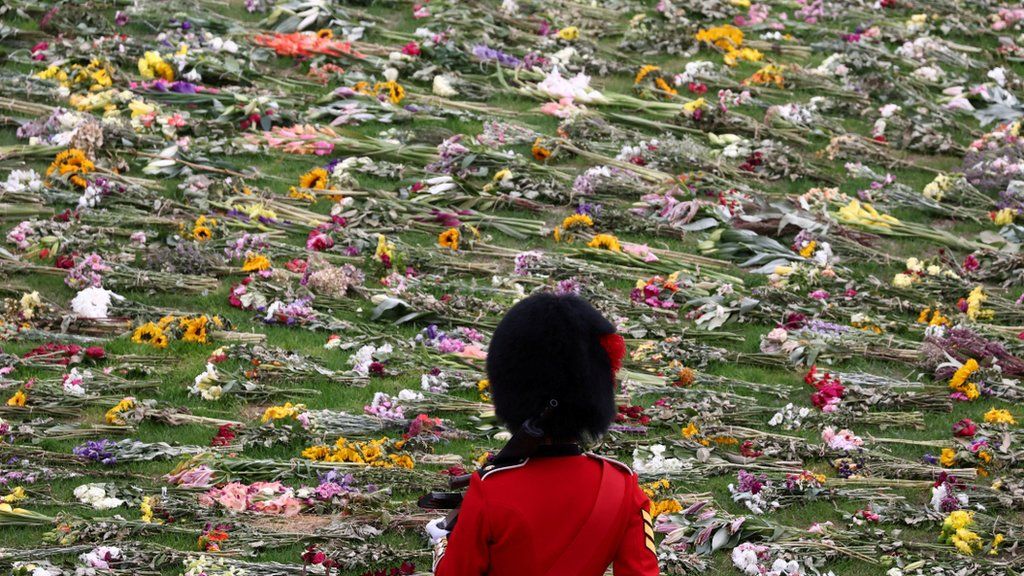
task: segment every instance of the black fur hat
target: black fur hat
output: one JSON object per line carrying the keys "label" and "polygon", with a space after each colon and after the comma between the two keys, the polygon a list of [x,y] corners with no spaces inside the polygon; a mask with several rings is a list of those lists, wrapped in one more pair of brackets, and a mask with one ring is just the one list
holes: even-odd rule
{"label": "black fur hat", "polygon": [[602,337],[615,333],[615,327],[587,302],[578,296],[538,293],[520,301],[509,310],[497,326],[489,346],[486,365],[496,415],[514,432],[528,419],[540,416],[552,398],[559,404],[545,421],[543,427],[548,436],[561,440],[596,440],[606,432],[616,413],[612,360],[601,343]]}

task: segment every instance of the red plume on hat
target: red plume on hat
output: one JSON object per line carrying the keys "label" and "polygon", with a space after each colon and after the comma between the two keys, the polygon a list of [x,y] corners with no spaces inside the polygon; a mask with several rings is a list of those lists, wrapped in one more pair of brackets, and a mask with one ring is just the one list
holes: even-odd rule
{"label": "red plume on hat", "polygon": [[608,356],[611,364],[613,374],[617,373],[621,367],[626,351],[626,346],[623,337],[616,333],[603,334],[600,338],[600,344],[604,349]]}

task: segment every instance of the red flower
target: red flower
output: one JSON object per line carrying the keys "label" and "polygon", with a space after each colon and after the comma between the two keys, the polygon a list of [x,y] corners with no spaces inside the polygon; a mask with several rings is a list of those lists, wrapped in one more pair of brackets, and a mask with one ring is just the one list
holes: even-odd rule
{"label": "red flower", "polygon": [[749,458],[756,458],[764,454],[764,452],[755,448],[754,442],[750,440],[745,440],[741,445],[739,451],[742,456]]}
{"label": "red flower", "polygon": [[103,347],[97,346],[92,346],[85,349],[86,356],[92,359],[96,360],[100,360],[106,358],[106,353]]}
{"label": "red flower", "polygon": [[418,56],[421,54],[421,50],[419,46],[416,42],[411,41],[404,46],[401,51],[403,54],[411,56]]}
{"label": "red flower", "polygon": [[964,260],[963,264],[963,268],[967,271],[971,272],[977,270],[980,266],[980,262],[973,254],[969,254]]}
{"label": "red flower", "polygon": [[968,438],[972,437],[976,434],[977,428],[975,424],[969,418],[965,418],[952,425],[952,430],[955,436]]}
{"label": "red flower", "polygon": [[58,268],[63,269],[70,269],[75,266],[74,258],[69,255],[57,255],[54,265]]}

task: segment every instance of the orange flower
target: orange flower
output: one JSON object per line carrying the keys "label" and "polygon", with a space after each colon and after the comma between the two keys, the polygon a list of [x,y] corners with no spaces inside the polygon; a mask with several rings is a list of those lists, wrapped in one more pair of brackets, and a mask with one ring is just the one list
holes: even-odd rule
{"label": "orange flower", "polygon": [[439,246],[450,249],[454,251],[459,251],[460,231],[456,228],[450,228],[442,233],[438,236],[438,242]]}
{"label": "orange flower", "polygon": [[545,148],[541,145],[541,138],[537,138],[533,144],[531,151],[534,158],[539,161],[543,161],[550,157],[552,153],[549,149]]}
{"label": "orange flower", "polygon": [[258,44],[273,49],[279,56],[300,57],[306,57],[316,54],[338,57],[344,55],[362,58],[362,54],[352,49],[350,42],[332,40],[333,33],[321,37],[322,30],[317,33],[306,32],[282,33],[275,33],[271,35],[258,35],[253,40]]}

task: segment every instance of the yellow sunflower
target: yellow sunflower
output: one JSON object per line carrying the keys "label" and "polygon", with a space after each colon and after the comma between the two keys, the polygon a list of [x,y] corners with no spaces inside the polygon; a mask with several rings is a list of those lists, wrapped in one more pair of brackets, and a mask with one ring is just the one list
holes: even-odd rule
{"label": "yellow sunflower", "polygon": [[445,248],[449,248],[454,251],[459,251],[460,231],[456,228],[451,228],[441,233],[438,237],[438,245]]}

